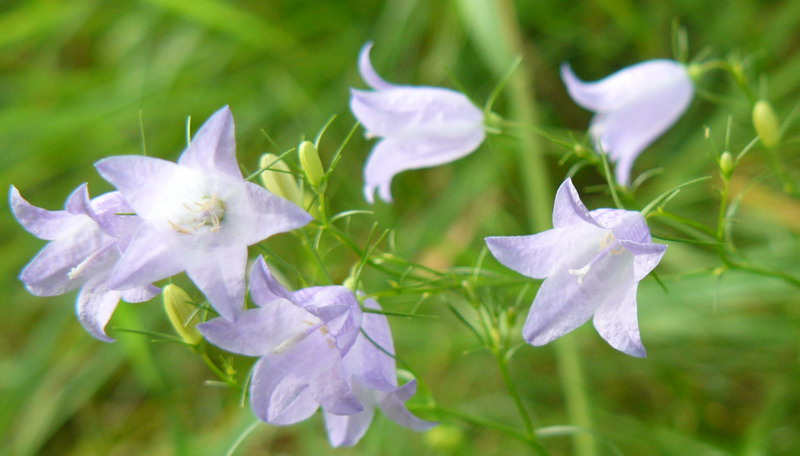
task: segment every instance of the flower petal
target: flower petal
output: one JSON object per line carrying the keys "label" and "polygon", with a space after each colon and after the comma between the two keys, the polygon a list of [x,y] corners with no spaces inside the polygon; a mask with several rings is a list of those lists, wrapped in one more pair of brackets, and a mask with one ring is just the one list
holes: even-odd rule
{"label": "flower petal", "polygon": [[211,343],[231,352],[251,356],[261,356],[272,355],[276,348],[285,342],[297,337],[299,331],[309,327],[303,324],[304,320],[312,321],[313,317],[308,312],[286,300],[275,301],[264,307],[246,310],[240,313],[235,323],[223,318],[215,318],[209,321],[198,325],[198,329]]}
{"label": "flower petal", "polygon": [[170,186],[175,175],[180,169],[177,164],[164,160],[151,157],[139,156],[115,156],[98,161],[95,166],[102,177],[108,181],[120,191],[127,202],[140,217],[147,219],[157,216],[165,192],[174,192]]}
{"label": "flower petal", "polygon": [[227,105],[217,111],[203,124],[179,159],[177,164],[196,169],[218,171],[241,180],[243,176],[237,162],[235,154],[235,132],[234,119]]}
{"label": "flower petal", "polygon": [[559,266],[565,250],[563,243],[568,241],[572,236],[574,231],[568,227],[548,230],[534,235],[518,236],[488,237],[485,240],[490,251],[498,261],[507,267],[529,277],[543,279],[550,275],[553,269]]}
{"label": "flower petal", "polygon": [[667,249],[667,245],[648,243],[642,244],[624,240],[620,242],[628,251],[634,255],[634,275],[637,282],[642,280],[657,266]]}
{"label": "flower petal", "polygon": [[76,223],[76,216],[66,211],[51,211],[37,207],[32,205],[22,197],[16,187],[11,186],[9,194],[10,204],[13,214],[21,225],[28,231],[40,239],[53,240],[63,236],[65,232],[71,230],[71,226]]}
{"label": "flower petal", "polygon": [[161,289],[152,285],[143,286],[127,289],[122,291],[122,299],[131,303],[139,303],[147,301],[161,293]]}
{"label": "flower petal", "polygon": [[110,192],[92,199],[87,215],[93,219],[103,231],[112,236],[117,238],[130,237],[141,222],[140,218],[132,214],[133,210],[127,203],[120,192]]}
{"label": "flower petal", "polygon": [[352,291],[342,286],[322,286],[305,288],[294,292],[292,300],[325,323],[329,332],[335,339],[337,347],[343,356],[353,345],[361,329],[362,313],[358,301]]}
{"label": "flower petal", "polygon": [[590,214],[588,210],[582,202],[579,195],[570,178],[567,178],[560,186],[556,194],[553,212],[553,227],[558,228],[581,222],[581,221],[593,224],[597,224]]}
{"label": "flower petal", "polygon": [[622,299],[606,301],[595,313],[593,322],[598,332],[612,347],[629,355],[637,357],[646,357],[646,351],[642,344],[638,324],[636,299],[637,285],[635,282]]}
{"label": "flower petal", "polygon": [[[393,391],[397,389],[396,366],[394,358],[387,353],[394,354],[394,347],[391,332],[386,316],[373,313],[363,313],[361,330],[364,334],[359,334],[355,343],[344,358],[345,368],[356,380],[369,388],[384,391]],[[368,299],[363,303],[366,307],[377,310],[381,309],[380,305],[373,299]]]}
{"label": "flower petal", "polygon": [[483,131],[483,112],[472,104],[467,97],[460,93],[449,89],[434,87],[419,87],[401,86],[393,89],[374,92],[351,89],[350,107],[354,114],[367,130],[369,135],[385,137],[407,137],[453,139],[473,134],[478,131]]}
{"label": "flower petal", "polygon": [[113,269],[110,281],[111,288],[123,290],[146,285],[186,270],[186,263],[194,262],[193,253],[177,250],[168,243],[164,242],[164,232],[146,224],[141,224],[135,233],[130,243]]}
{"label": "flower petal", "polygon": [[377,73],[371,63],[370,58],[370,51],[373,45],[373,42],[367,42],[362,48],[360,52],[358,61],[359,71],[362,78],[371,88],[378,90],[384,90],[394,88],[396,86],[383,80]]}
{"label": "flower petal", "polygon": [[312,219],[311,215],[294,204],[269,192],[264,188],[251,183],[246,183],[246,189],[250,207],[248,220],[244,225],[247,229],[241,240],[247,245],[255,244],[275,234],[290,231],[304,226]]}
{"label": "flower petal", "polygon": [[484,131],[480,130],[469,135],[454,139],[428,139],[400,140],[392,138],[387,138],[378,142],[368,158],[364,172],[365,183],[364,192],[366,198],[370,204],[374,202],[374,193],[377,188],[381,198],[388,202],[392,201],[390,186],[393,178],[397,173],[408,170],[430,167],[450,162],[467,155],[479,147],[485,136]]}
{"label": "flower petal", "polygon": [[[602,253],[596,251],[597,258],[583,254],[570,256],[564,265],[545,280],[537,294],[523,329],[524,338],[533,345],[543,345],[571,331],[585,323],[599,307],[608,302],[622,299],[635,284],[632,255],[626,251]],[[579,274],[587,265],[591,267]]]}
{"label": "flower petal", "polygon": [[91,200],[88,191],[88,184],[84,183],[71,193],[67,199],[65,206],[66,211],[72,214],[89,214],[91,211]]}
{"label": "flower petal", "polygon": [[326,412],[324,414],[325,424],[329,439],[333,447],[348,446],[353,446],[362,438],[368,429],[374,416],[374,407],[367,407],[362,411],[354,414],[346,415],[337,415]]}
{"label": "flower petal", "polygon": [[82,288],[78,296],[76,306],[76,311],[80,322],[83,326],[93,337],[106,342],[112,342],[115,340],[107,335],[104,329],[110,319],[119,302],[121,296],[121,292],[108,289],[108,274],[93,276]]}
{"label": "flower petal", "polygon": [[405,403],[416,391],[416,380],[407,383],[397,390],[393,392],[389,392],[379,393],[379,402],[381,410],[388,418],[404,427],[419,431],[423,431],[429,429],[439,423],[420,419],[409,412]]}
{"label": "flower petal", "polygon": [[623,69],[597,82],[588,83],[578,80],[566,64],[562,66],[562,75],[571,97],[580,105],[597,113],[590,126],[590,131],[598,148],[608,153],[617,166],[615,171],[618,182],[629,186],[631,168],[636,157],[682,115],[691,101],[694,91],[693,84],[684,65],[670,60],[651,60]]}
{"label": "flower petal", "polygon": [[620,240],[631,241],[637,243],[648,243],[651,241],[650,232],[645,220],[639,211],[633,211],[608,208],[602,208],[590,212],[591,217],[603,228],[611,229],[615,237]]}
{"label": "flower petal", "polygon": [[362,404],[353,392],[347,379],[340,359],[336,358],[334,362],[330,364],[316,376],[312,379],[309,386],[314,397],[320,404],[326,412],[338,415],[351,415],[363,411],[364,408]]}
{"label": "flower petal", "polygon": [[576,103],[589,110],[597,112],[610,112],[618,110],[637,100],[651,97],[654,93],[665,92],[683,95],[688,91],[690,98],[693,91],[692,83],[685,66],[675,61],[663,59],[656,59],[643,62],[622,69],[598,81],[592,82],[585,82],[577,78],[567,63],[561,65],[561,74],[570,95]]}
{"label": "flower petal", "polygon": [[256,304],[260,306],[264,306],[281,299],[291,300],[291,293],[273,277],[262,256],[259,256],[251,269],[250,286],[251,297]]}
{"label": "flower petal", "polygon": [[22,271],[19,278],[23,281],[30,292],[35,295],[42,296],[56,296],[75,289],[83,285],[87,278],[106,268],[110,268],[113,260],[117,254],[105,235],[97,229],[90,220],[86,218],[85,229],[76,231],[74,235],[53,241],[46,245]]}
{"label": "flower petal", "polygon": [[224,317],[234,322],[244,306],[245,284],[245,277],[247,258],[247,250],[245,246],[234,245],[234,246],[218,248],[196,257],[192,263],[188,264],[186,270],[188,275],[206,297],[211,305]]}
{"label": "flower petal", "polygon": [[694,92],[690,83],[688,87],[678,86],[635,101],[621,109],[610,113],[601,113],[595,116],[590,126],[590,130],[596,142],[616,163],[615,173],[617,181],[624,185],[630,185],[630,176],[633,163],[640,153],[675,123],[688,107]]}
{"label": "flower petal", "polygon": [[255,364],[251,385],[251,405],[257,417],[268,423],[278,425],[289,425],[305,420],[315,413],[319,405],[313,397],[308,387],[308,382],[304,380],[299,371],[301,366],[290,358],[275,356],[262,358]]}

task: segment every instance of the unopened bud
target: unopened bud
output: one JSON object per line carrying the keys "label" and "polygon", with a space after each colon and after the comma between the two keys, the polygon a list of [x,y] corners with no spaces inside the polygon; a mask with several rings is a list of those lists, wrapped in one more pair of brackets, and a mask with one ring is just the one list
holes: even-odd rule
{"label": "unopened bud", "polygon": [[498,114],[490,111],[491,112],[486,113],[484,122],[487,130],[495,132],[502,132],[503,123],[504,121],[502,117]]}
{"label": "unopened bud", "polygon": [[772,148],[779,144],[781,138],[780,125],[777,117],[770,103],[764,100],[759,100],[754,106],[752,114],[753,124],[756,132],[765,146],[769,148]]}
{"label": "unopened bud", "polygon": [[734,161],[731,153],[725,150],[720,157],[719,164],[720,172],[723,178],[728,179],[730,178],[733,172],[734,168]]}
{"label": "unopened bud", "polygon": [[267,153],[262,155],[259,164],[260,168],[265,170],[259,175],[264,186],[271,192],[300,206],[303,206],[303,201],[302,194],[298,185],[287,164],[278,160],[278,155]]}
{"label": "unopened bud", "polygon": [[310,183],[316,187],[320,184],[324,176],[324,170],[316,147],[311,141],[304,141],[297,147],[301,165]]}
{"label": "unopened bud", "polygon": [[187,293],[181,288],[173,284],[169,284],[163,288],[162,295],[165,309],[171,323],[176,331],[184,341],[192,345],[198,344],[202,339],[201,333],[197,330],[196,325],[200,323],[198,316],[197,306],[193,304],[191,299]]}
{"label": "unopened bud", "polygon": [[351,290],[352,291],[356,291],[357,289],[358,281],[355,277],[351,276],[348,276],[343,283],[343,286]]}

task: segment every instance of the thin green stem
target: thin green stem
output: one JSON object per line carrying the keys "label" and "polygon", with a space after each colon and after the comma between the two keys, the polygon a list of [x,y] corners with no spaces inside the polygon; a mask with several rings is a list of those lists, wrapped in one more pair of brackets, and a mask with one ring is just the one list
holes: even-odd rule
{"label": "thin green stem", "polygon": [[[553,198],[553,192],[547,169],[544,149],[535,134],[529,132],[522,137],[522,147],[519,148],[525,200],[528,211],[529,223],[534,232],[543,231],[550,228],[551,218],[550,209]],[[561,338],[556,344],[556,352],[570,417],[572,424],[588,429],[592,428],[589,410],[589,402],[584,386],[583,374],[580,365],[580,355],[572,338]],[[509,101],[512,115],[523,124],[536,124],[537,114],[534,94],[532,89],[533,75],[524,60],[517,74],[509,86]],[[514,53],[518,55],[524,55],[523,41],[513,1],[509,0],[497,0],[496,6],[503,38]],[[595,454],[593,443],[590,438],[588,444],[577,435],[575,440],[579,456],[590,456]]]}
{"label": "thin green stem", "polygon": [[[585,384],[578,347],[574,336],[568,336],[557,339],[554,343],[562,386],[566,399],[567,410],[571,420],[576,426],[587,429],[592,429],[591,411]],[[575,434],[573,438],[575,449],[574,454],[580,456],[592,456],[596,454],[595,442],[591,437],[583,434]]]}
{"label": "thin green stem", "polygon": [[508,366],[508,360],[504,353],[496,351],[493,353],[497,362],[503,381],[517,408],[527,433],[535,437],[533,423],[531,418],[511,378]]}
{"label": "thin green stem", "polygon": [[219,368],[210,358],[203,348],[197,351],[201,356],[201,358],[208,367],[224,382],[233,388],[237,390],[241,389],[240,385],[233,379]]}
{"label": "thin green stem", "polygon": [[326,284],[330,284],[333,283],[332,279],[321,257],[320,257],[318,249],[313,246],[310,238],[306,230],[302,228],[301,232],[303,237],[304,244],[311,255],[323,276],[326,281]]}

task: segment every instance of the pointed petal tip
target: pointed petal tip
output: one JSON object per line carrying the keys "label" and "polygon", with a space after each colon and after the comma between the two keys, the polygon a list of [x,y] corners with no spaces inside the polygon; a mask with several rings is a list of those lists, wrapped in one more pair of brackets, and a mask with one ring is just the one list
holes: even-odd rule
{"label": "pointed petal tip", "polygon": [[377,73],[371,63],[370,56],[370,52],[374,42],[368,41],[362,48],[359,54],[358,63],[359,72],[363,80],[371,87],[376,90],[384,90],[392,88],[394,86],[382,79]]}
{"label": "pointed petal tip", "polygon": [[375,191],[375,187],[372,186],[368,184],[364,186],[363,190],[364,196],[369,205],[374,205],[375,201],[374,196]]}

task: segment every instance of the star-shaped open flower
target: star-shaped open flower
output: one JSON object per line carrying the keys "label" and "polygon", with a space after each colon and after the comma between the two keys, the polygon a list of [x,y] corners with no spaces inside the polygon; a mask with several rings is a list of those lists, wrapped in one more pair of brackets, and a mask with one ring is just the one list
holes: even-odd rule
{"label": "star-shaped open flower", "polygon": [[381,198],[388,202],[392,201],[390,187],[393,177],[401,171],[430,167],[450,162],[467,155],[479,147],[485,137],[483,112],[471,103],[467,97],[460,93],[449,89],[435,87],[394,85],[383,80],[375,71],[370,61],[369,53],[373,43],[368,43],[362,48],[359,59],[359,68],[362,78],[374,91],[351,89],[350,109],[367,130],[367,137],[381,137],[367,160],[364,172],[365,183],[364,192],[366,198],[370,203],[374,203],[374,193],[377,188]]}
{"label": "star-shaped open flower", "polygon": [[217,311],[226,318],[233,320],[244,306],[245,272],[249,246],[275,234],[303,226],[311,219],[310,215],[295,205],[244,179],[236,161],[233,117],[227,106],[215,113],[200,129],[176,163],[146,156],[118,156],[102,160],[95,165],[103,177],[114,185],[142,220],[123,255],[112,272],[111,287],[123,289],[153,282],[185,271]]}
{"label": "star-shaped open flower", "polygon": [[694,87],[686,67],[676,61],[662,59],[643,62],[623,69],[599,81],[589,83],[578,80],[568,64],[562,65],[561,74],[570,95],[577,104],[596,113],[590,124],[590,133],[598,149],[608,154],[616,164],[615,172],[617,181],[625,186],[630,185],[633,163],[640,153],[675,123],[688,107],[693,97]]}
{"label": "star-shaped open flower", "polygon": [[353,346],[359,333],[362,315],[357,299],[349,289],[341,286],[310,287],[291,293],[272,276],[263,259],[259,257],[251,272],[250,287],[252,299],[258,307],[243,311],[235,323],[219,317],[197,326],[200,331],[211,343],[231,352],[260,358],[254,367],[251,385],[251,405],[258,418],[271,424],[288,425],[307,419],[321,406],[328,412],[343,415],[361,412],[364,408],[351,389],[342,359]]}
{"label": "star-shaped open flower", "polygon": [[[405,427],[419,431],[427,430],[437,423],[422,420],[412,415],[404,404],[416,392],[416,380],[410,382],[398,387],[395,360],[388,353],[394,354],[393,340],[387,318],[383,315],[372,313],[365,313],[362,322],[362,330],[353,346],[344,358],[345,371],[349,378],[353,392],[363,405],[365,410],[354,414],[338,415],[325,411],[325,420],[329,438],[333,446],[351,446],[356,444],[369,428],[376,406],[390,419]],[[380,310],[379,303],[368,298],[363,304],[368,308]]]}
{"label": "star-shaped open flower", "polygon": [[40,238],[50,241],[22,271],[20,278],[32,294],[40,296],[53,296],[80,289],[76,303],[76,311],[80,322],[91,335],[103,341],[111,342],[104,329],[121,298],[131,302],[140,302],[148,300],[158,293],[158,289],[148,284],[122,289],[112,289],[109,284],[111,269],[118,260],[131,234],[141,221],[134,215],[124,215],[132,211],[118,192],[108,193],[90,200],[86,184],[83,184],[68,197],[64,210],[50,211],[32,205],[23,198],[15,187],[11,186],[10,197],[11,208],[17,220],[30,232]]}
{"label": "star-shaped open flower", "polygon": [[486,238],[487,245],[494,256],[506,266],[532,278],[545,279],[535,298],[523,329],[524,338],[533,345],[543,345],[573,330],[594,316],[594,324],[600,335],[613,347],[632,356],[645,357],[646,352],[641,342],[638,326],[636,296],[638,284],[659,262],[666,249],[665,245],[651,243],[649,228],[640,212],[605,208],[588,212],[569,178],[560,187],[556,196],[553,214],[554,228],[534,235]]}

